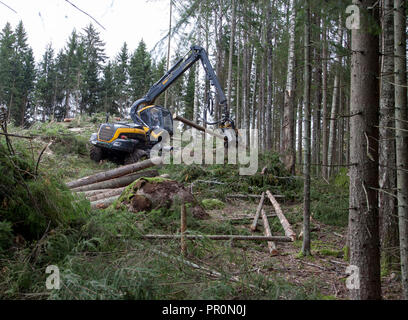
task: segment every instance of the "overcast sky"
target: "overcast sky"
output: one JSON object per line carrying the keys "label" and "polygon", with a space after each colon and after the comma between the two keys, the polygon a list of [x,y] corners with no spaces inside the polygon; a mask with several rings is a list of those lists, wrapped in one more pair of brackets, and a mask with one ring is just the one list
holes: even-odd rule
{"label": "overcast sky", "polygon": [[76,9],[64,0],[1,0],[18,12],[13,12],[0,3],[0,28],[2,29],[7,22],[11,22],[13,29],[21,19],[28,35],[29,44],[33,48],[36,60],[40,60],[48,43],[52,42],[53,48],[57,51],[65,46],[67,40],[73,29],[80,31],[91,21],[99,32],[102,39],[106,44],[106,54],[110,57],[114,57],[126,40],[130,51],[134,51],[142,37],[146,44],[149,51],[168,32],[169,18],[169,0],[69,0],[74,4],[91,15],[105,27],[105,31],[87,16]]}

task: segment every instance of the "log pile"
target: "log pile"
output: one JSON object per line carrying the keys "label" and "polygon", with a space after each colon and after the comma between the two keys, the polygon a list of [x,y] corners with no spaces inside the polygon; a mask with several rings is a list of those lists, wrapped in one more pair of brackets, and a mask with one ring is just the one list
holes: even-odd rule
{"label": "log pile", "polygon": [[153,170],[141,171],[161,164],[161,159],[159,156],[158,158],[150,159],[121,167],[92,175],[67,183],[67,185],[72,191],[84,196],[91,202],[91,207],[95,209],[104,209],[110,206],[114,201],[118,199],[127,186],[142,177],[155,177],[159,176],[158,170]]}

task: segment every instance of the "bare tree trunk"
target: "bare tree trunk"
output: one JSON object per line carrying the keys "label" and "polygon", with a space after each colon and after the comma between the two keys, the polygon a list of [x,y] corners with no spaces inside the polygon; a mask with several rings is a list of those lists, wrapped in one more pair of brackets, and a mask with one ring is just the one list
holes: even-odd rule
{"label": "bare tree trunk", "polygon": [[[320,164],[320,143],[321,127],[320,123],[321,119],[322,89],[322,74],[321,51],[321,36],[319,32],[316,37],[315,57],[316,61],[315,80],[316,85],[315,96],[314,112],[313,117],[313,134],[312,153],[313,159],[311,163]],[[316,14],[316,25],[320,27],[321,23],[321,19],[320,14]],[[320,167],[318,164],[313,170],[318,177],[320,173]]]}
{"label": "bare tree trunk", "polygon": [[395,43],[395,112],[396,144],[397,185],[398,209],[399,225],[400,251],[402,283],[404,299],[408,300],[408,123],[407,104],[406,51],[406,2],[403,0],[394,0],[394,21]]}
{"label": "bare tree trunk", "polygon": [[232,86],[232,77],[233,55],[235,38],[236,24],[236,5],[235,0],[232,0],[232,7],[231,28],[231,34],[229,50],[229,58],[228,73],[227,88],[228,98],[227,96],[228,102],[228,108],[231,108],[231,100],[232,92],[231,94]]}
{"label": "bare tree trunk", "polygon": [[272,150],[272,138],[273,134],[272,117],[272,109],[273,87],[273,29],[272,10],[275,6],[275,0],[271,1],[265,1],[268,3],[267,8],[267,29],[266,33],[267,51],[267,91],[266,114],[266,146],[267,150]]}
{"label": "bare tree trunk", "polygon": [[298,130],[298,140],[297,138],[298,146],[298,159],[299,171],[302,172],[303,160],[303,96],[300,98],[298,102],[298,117],[297,121],[298,127],[297,132]]}
{"label": "bare tree trunk", "polygon": [[328,93],[327,89],[328,83],[328,65],[327,61],[328,57],[327,31],[326,22],[323,22],[323,39],[322,62],[322,122],[322,176],[327,179],[328,177],[328,166],[327,168],[328,162],[328,138],[329,134],[328,129],[328,110],[327,105],[328,107],[327,101]]}
{"label": "bare tree trunk", "polygon": [[351,138],[350,143],[350,160],[352,165],[349,172],[350,178],[349,203],[350,264],[356,267],[360,285],[350,289],[350,298],[356,300],[381,299],[380,262],[378,212],[378,197],[376,189],[378,188],[378,150],[379,98],[379,36],[372,31],[379,23],[378,8],[375,4],[377,0],[352,1],[361,8],[361,29],[352,30],[351,95],[351,113],[357,115],[351,118],[350,127]]}
{"label": "bare tree trunk", "polygon": [[[336,147],[336,141],[337,121],[336,119],[338,114],[340,82],[340,74],[342,59],[340,56],[340,52],[338,52],[338,57],[336,60],[336,69],[337,69],[334,82],[332,105],[330,120],[330,132],[329,136],[328,157],[328,165],[331,165],[328,168],[328,176],[330,177],[332,173],[332,167],[335,163]],[[341,23],[342,20],[340,15],[339,22],[338,32],[339,42],[340,46],[342,46],[343,40],[343,29]]]}
{"label": "bare tree trunk", "polygon": [[288,59],[287,76],[285,93],[284,98],[283,120],[282,129],[281,148],[280,152],[282,161],[284,164],[286,169],[295,175],[295,166],[296,152],[293,148],[294,132],[293,127],[295,126],[294,117],[294,110],[295,92],[294,88],[295,46],[295,35],[296,13],[296,9],[295,0],[290,0],[290,11],[291,9],[289,28],[289,34]]}
{"label": "bare tree trunk", "polygon": [[310,230],[310,172],[311,150],[311,55],[310,57],[311,49],[311,45],[310,36],[311,32],[310,19],[310,0],[305,0],[306,13],[306,17],[304,41],[305,41],[305,52],[304,91],[304,101],[305,123],[305,135],[304,139],[305,143],[304,176],[304,200],[303,223],[303,234],[302,255],[311,255]]}
{"label": "bare tree trunk", "polygon": [[380,128],[379,132],[380,136],[379,149],[379,187],[385,191],[379,193],[379,205],[380,235],[383,261],[387,269],[391,269],[393,248],[398,248],[399,244],[398,237],[398,222],[396,208],[395,194],[396,182],[396,173],[394,169],[396,162],[395,137],[394,130],[388,129],[394,125],[395,103],[395,97],[394,86],[390,83],[394,81],[394,59],[393,55],[394,45],[394,33],[393,4],[393,0],[383,0],[382,22],[383,26],[382,43],[383,48],[381,76],[380,111]]}

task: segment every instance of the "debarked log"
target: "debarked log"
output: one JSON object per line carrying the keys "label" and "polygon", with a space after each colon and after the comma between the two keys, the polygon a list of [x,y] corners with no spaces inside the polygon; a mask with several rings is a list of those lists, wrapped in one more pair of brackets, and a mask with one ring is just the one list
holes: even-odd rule
{"label": "debarked log", "polygon": [[213,131],[209,129],[207,129],[190,120],[184,118],[176,114],[173,114],[173,120],[176,120],[182,122],[187,125],[192,127],[200,131],[216,137],[223,140],[228,140],[228,137],[225,136]]}
{"label": "debarked log", "polygon": [[[289,237],[283,236],[252,236],[230,235],[184,235],[185,238],[190,240],[199,239],[222,240],[228,240],[259,241],[264,241],[285,242],[290,242],[293,240]],[[163,240],[180,239],[183,235],[152,235],[148,234],[141,237],[147,239],[159,239]]]}
{"label": "debarked log", "polygon": [[123,187],[121,188],[113,189],[110,191],[97,194],[87,198],[92,202],[96,201],[112,197],[119,195],[121,195],[125,187]]}
{"label": "debarked log", "polygon": [[123,176],[133,173],[158,165],[162,164],[163,160],[162,157],[157,157],[149,159],[143,161],[128,165],[122,166],[118,168],[103,172],[102,172],[86,177],[67,183],[67,186],[72,189],[81,187],[86,185],[93,184],[104,181],[109,180]]}
{"label": "debarked log", "polygon": [[108,207],[117,200],[120,196],[116,196],[105,199],[100,200],[93,202],[91,202],[91,208],[94,209],[104,209]]}
{"label": "debarked log", "polygon": [[109,180],[96,183],[82,186],[77,188],[72,189],[72,191],[77,192],[81,192],[94,190],[107,189],[111,189],[125,187],[127,186],[136,180],[142,177],[155,177],[160,174],[155,170],[146,171],[120,177]]}
{"label": "debarked log", "polygon": [[292,229],[288,221],[282,211],[279,204],[269,190],[267,190],[266,193],[271,202],[274,207],[276,213],[285,232],[285,235],[294,241],[296,240],[296,234]]}

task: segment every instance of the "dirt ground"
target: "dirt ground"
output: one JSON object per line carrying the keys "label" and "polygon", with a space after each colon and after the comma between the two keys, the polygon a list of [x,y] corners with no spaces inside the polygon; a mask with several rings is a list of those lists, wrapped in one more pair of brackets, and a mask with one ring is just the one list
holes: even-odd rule
{"label": "dirt ground", "polygon": [[[259,249],[248,251],[254,271],[267,276],[278,276],[293,284],[303,286],[312,281],[323,296],[339,299],[348,299],[348,290],[346,286],[346,280],[348,276],[345,272],[348,264],[341,255],[335,256],[319,248],[341,251],[345,244],[346,228],[327,226],[313,219],[312,244],[312,257],[298,257],[301,250],[301,240],[288,243],[277,243],[278,255],[274,256],[270,255],[266,244],[260,244]],[[227,206],[221,210],[209,210],[210,217],[214,220],[235,219],[245,217],[253,218],[258,204],[252,201],[233,200],[227,202]],[[400,282],[394,273],[382,278],[382,287],[383,299],[388,300],[400,299],[401,287]],[[293,220],[290,215],[297,214],[296,209],[300,205],[280,205],[288,220]],[[250,230],[252,218],[241,222],[235,225]],[[301,221],[291,226],[298,236],[301,230]],[[254,234],[263,236],[262,218],[258,222],[258,230]],[[267,214],[274,214],[274,209],[268,204],[263,206]],[[276,217],[268,217],[269,223],[274,219],[279,219]],[[281,234],[276,233],[272,235],[284,235],[283,230]]]}

